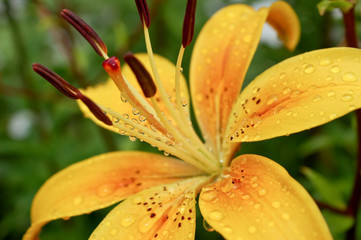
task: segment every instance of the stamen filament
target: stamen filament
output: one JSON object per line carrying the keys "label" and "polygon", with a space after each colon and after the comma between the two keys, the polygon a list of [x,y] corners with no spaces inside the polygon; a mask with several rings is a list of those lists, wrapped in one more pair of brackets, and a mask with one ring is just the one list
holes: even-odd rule
{"label": "stamen filament", "polygon": [[193,126],[190,126],[189,121],[185,122],[183,121],[180,113],[176,111],[169,100],[167,96],[164,88],[161,82],[159,74],[156,65],[150,39],[148,28],[144,24],[144,31],[146,46],[150,62],[154,77],[155,82],[160,94],[163,101],[172,117],[176,121],[179,128],[184,135],[190,137],[193,141],[197,138],[199,139],[193,143],[199,145],[200,148],[203,148],[202,151],[210,160],[210,161],[217,162],[216,158],[209,152],[209,150],[205,148],[203,144],[198,144],[196,143],[201,142],[198,137],[194,132]]}
{"label": "stamen filament", "polygon": [[[116,119],[119,119],[119,121],[113,121],[113,126],[117,128],[122,131],[128,132],[131,136],[134,136],[155,146],[157,146],[161,149],[195,166],[201,170],[208,173],[212,173],[216,171],[220,167],[212,168],[206,163],[201,162],[194,158],[194,155],[188,152],[183,148],[183,143],[179,149],[180,144],[174,143],[174,147],[166,144],[165,142],[169,141],[169,138],[160,135],[155,132],[151,131],[146,127],[136,123],[131,120],[126,118],[120,114],[110,109],[103,106],[100,106],[102,110]],[[118,122],[121,121],[135,128],[133,129],[128,128]],[[160,141],[155,140],[158,138]],[[143,134],[139,132],[145,133]]]}

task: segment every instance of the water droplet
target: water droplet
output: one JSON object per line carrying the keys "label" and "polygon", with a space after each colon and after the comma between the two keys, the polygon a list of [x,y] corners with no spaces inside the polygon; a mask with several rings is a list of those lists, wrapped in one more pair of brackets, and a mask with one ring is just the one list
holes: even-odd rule
{"label": "water droplet", "polygon": [[280,74],[279,78],[282,79],[284,79],[286,77],[286,73],[284,72],[280,73]]}
{"label": "water droplet", "polygon": [[261,196],[265,196],[267,194],[267,190],[265,189],[260,189],[258,192],[259,195]]}
{"label": "water droplet", "polygon": [[343,95],[341,99],[343,100],[341,101],[348,102],[353,100],[353,95],[348,93],[347,93]]}
{"label": "water droplet", "polygon": [[257,228],[255,226],[251,226],[249,229],[249,232],[252,233],[252,234],[257,232]]}
{"label": "water droplet", "polygon": [[356,109],[356,106],[355,105],[351,105],[347,108],[351,111],[352,111]]}
{"label": "water droplet", "polygon": [[275,209],[280,208],[281,205],[280,202],[276,201],[272,203],[272,207],[277,208]]}
{"label": "water droplet", "polygon": [[131,225],[135,222],[136,218],[135,215],[128,215],[124,216],[121,220],[121,225],[125,227],[127,227]]}
{"label": "water droplet", "polygon": [[329,116],[330,120],[333,120],[337,118],[337,114],[333,113],[335,114],[330,114]]}
{"label": "water droplet", "polygon": [[231,234],[232,232],[233,234],[233,229],[229,227],[225,227],[223,228],[224,232]]}
{"label": "water droplet", "polygon": [[250,43],[252,39],[252,35],[248,34],[243,37],[243,41],[246,43]]}
{"label": "water droplet", "polygon": [[144,198],[142,195],[137,195],[135,196],[134,196],[132,200],[134,204],[138,204],[144,202],[145,199]]}
{"label": "water droplet", "polygon": [[322,96],[318,95],[317,95],[315,96],[314,96],[313,100],[314,102],[318,102],[318,101],[322,100]]}
{"label": "water droplet", "polygon": [[137,137],[133,136],[129,136],[129,140],[133,142],[135,142],[137,139]]}
{"label": "water droplet", "polygon": [[322,66],[326,66],[332,64],[332,59],[328,58],[324,58],[326,59],[322,59],[320,62],[321,67]]}
{"label": "water droplet", "polygon": [[262,205],[258,203],[253,206],[254,208],[254,209],[258,210],[262,208],[261,207]]}
{"label": "water droplet", "polygon": [[209,225],[209,224],[204,218],[203,221],[203,226],[205,229],[206,230],[210,232],[213,232],[214,231],[213,227]]}
{"label": "water droplet", "polygon": [[139,121],[142,122],[146,121],[146,117],[142,115],[139,115]]}
{"label": "water droplet", "polygon": [[129,119],[129,115],[127,114],[123,114],[123,116],[125,119]]}
{"label": "water droplet", "polygon": [[333,73],[339,73],[341,70],[339,66],[335,65],[331,67],[330,71]]}
{"label": "water droplet", "polygon": [[284,88],[282,92],[284,95],[289,94],[291,91],[291,89],[287,87],[288,88]]}
{"label": "water droplet", "polygon": [[138,229],[141,233],[145,233],[149,231],[153,226],[154,220],[155,222],[154,218],[149,218],[149,216],[145,216],[144,218],[140,220],[138,227]]}
{"label": "water droplet", "polygon": [[292,92],[290,96],[290,98],[295,98],[301,94],[301,91],[297,90],[296,90]]}
{"label": "water droplet", "polygon": [[180,67],[179,71],[182,73],[183,71],[183,67]]}
{"label": "water droplet", "polygon": [[245,194],[240,197],[245,200],[246,200],[250,199],[250,195],[246,194]]}
{"label": "water droplet", "polygon": [[123,101],[125,104],[127,102],[127,98],[121,94],[120,97],[122,102]]}
{"label": "water droplet", "polygon": [[325,79],[327,81],[331,81],[335,78],[332,76],[326,76]]}
{"label": "water droplet", "polygon": [[105,197],[109,196],[114,193],[115,187],[113,184],[105,184],[101,186],[97,189],[97,195],[100,197]]}
{"label": "water droplet", "polygon": [[79,205],[83,202],[83,198],[80,196],[73,199],[73,204],[75,205]]}
{"label": "water droplet", "polygon": [[270,105],[277,101],[278,99],[276,95],[273,95],[269,96],[266,100],[266,104],[269,105]]}
{"label": "water droplet", "polygon": [[309,74],[315,72],[316,69],[314,65],[310,64],[306,64],[304,67],[304,69],[305,73]]}
{"label": "water droplet", "polygon": [[118,230],[116,229],[112,229],[110,232],[111,235],[114,236],[118,233]]}
{"label": "water droplet", "polygon": [[218,211],[214,211],[209,214],[209,218],[213,220],[218,221],[222,220],[224,218],[224,214],[222,212]]}
{"label": "water droplet", "polygon": [[171,155],[169,153],[169,152],[164,151],[164,155],[167,156]]}
{"label": "water droplet", "polygon": [[133,115],[137,116],[140,112],[137,108],[133,108],[132,111]]}
{"label": "water droplet", "polygon": [[193,238],[193,233],[192,232],[188,234],[188,238],[191,238],[189,239]]}
{"label": "water droplet", "polygon": [[348,72],[344,74],[343,73],[342,79],[343,81],[350,82],[355,82],[357,80],[357,76],[353,73],[352,72]]}
{"label": "water droplet", "polygon": [[201,199],[207,202],[213,201],[216,197],[217,199],[217,195],[216,191],[212,190],[205,190],[207,191],[203,191],[201,194]]}
{"label": "water droplet", "polygon": [[335,91],[329,91],[327,94],[327,96],[331,98],[331,99],[335,99],[336,94]]}
{"label": "water droplet", "polygon": [[282,217],[284,220],[289,220],[290,219],[290,215],[288,213],[284,213],[283,212]]}

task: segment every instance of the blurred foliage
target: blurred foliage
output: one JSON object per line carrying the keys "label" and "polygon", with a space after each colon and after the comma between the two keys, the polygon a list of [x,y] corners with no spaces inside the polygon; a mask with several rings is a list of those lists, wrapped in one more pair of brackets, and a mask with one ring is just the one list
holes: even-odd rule
{"label": "blurred foliage", "polygon": [[[53,174],[71,164],[94,155],[115,150],[141,150],[157,152],[152,147],[140,142],[130,142],[127,137],[115,135],[100,129],[90,121],[83,118],[75,103],[63,97],[51,86],[31,71],[31,64],[35,62],[44,63],[77,87],[83,87],[103,81],[106,77],[101,65],[102,59],[98,57],[83,39],[66,25],[58,15],[62,8],[70,9],[78,14],[94,27],[107,44],[111,55],[121,55],[128,50],[135,52],[145,52],[144,41],[135,4],[133,0],[108,0],[102,1],[72,0],[0,0],[0,104],[1,108],[0,127],[0,239],[8,240],[19,239],[30,224],[30,209],[32,198],[43,182]],[[351,114],[326,125],[297,134],[256,143],[246,143],[242,145],[241,153],[251,153],[263,155],[280,163],[299,181],[306,187],[316,200],[340,207],[348,201],[352,187],[357,151],[356,147],[355,116]],[[317,6],[318,0],[289,0],[301,19],[302,39],[295,52],[288,52],[275,40],[275,36],[265,36],[257,51],[247,76],[247,83],[264,70],[288,57],[308,51],[342,44],[343,34],[341,14],[337,10],[320,17]],[[180,44],[183,18],[186,0],[148,0],[152,14],[151,37],[155,51],[175,62]],[[42,239],[86,239],[111,207],[85,216],[76,217],[67,221],[59,220],[47,225],[42,234]],[[213,13],[225,5],[242,2],[256,6],[269,5],[271,1],[245,0],[199,0],[198,4],[195,30],[197,35],[202,26]],[[344,238],[344,234],[355,220],[327,211],[324,215],[336,240]],[[196,239],[223,239],[220,235],[206,231],[199,216]],[[192,45],[186,51],[183,67],[187,77]],[[356,17],[360,20],[360,10],[356,8]],[[301,175],[301,169],[305,169],[305,175]]]}

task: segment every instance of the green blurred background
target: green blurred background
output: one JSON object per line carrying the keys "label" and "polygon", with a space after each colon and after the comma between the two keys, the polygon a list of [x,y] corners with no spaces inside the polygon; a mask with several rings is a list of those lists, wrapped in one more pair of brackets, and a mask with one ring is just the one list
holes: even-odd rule
{"label": "green blurred background", "polygon": [[[138,141],[132,142],[126,137],[104,131],[83,116],[74,102],[64,97],[49,84],[32,72],[31,64],[37,62],[46,65],[77,87],[84,87],[106,80],[106,75],[101,66],[102,60],[82,38],[59,17],[60,9],[67,8],[75,12],[89,23],[94,28],[107,44],[110,55],[120,56],[129,50],[136,52],[145,52],[144,40],[134,0],[106,0],[102,1],[88,0],[0,0],[0,205],[0,239],[20,239],[30,224],[30,208],[32,199],[39,188],[48,177],[71,164],[100,153],[117,150],[142,150],[156,152],[156,149]],[[294,178],[301,182],[316,200],[340,207],[346,206],[352,187],[356,160],[356,127],[354,113],[321,127],[286,137],[254,143],[243,144],[240,153],[254,153],[268,157],[278,162],[286,168]],[[264,70],[288,57],[311,50],[339,45],[343,40],[343,30],[341,14],[337,10],[322,17],[318,13],[315,0],[294,0],[289,1],[301,19],[302,34],[300,43],[294,52],[287,52],[278,40],[275,33],[268,29],[262,40],[247,76],[248,82]],[[148,0],[152,18],[152,24],[150,30],[154,51],[175,62],[181,41],[182,26],[186,0]],[[59,220],[48,224],[41,235],[41,239],[87,239],[91,232],[112,207],[88,215],[73,218],[67,221]],[[222,7],[234,3],[246,3],[257,7],[270,5],[272,1],[198,0],[195,35],[197,35],[205,21],[216,11]],[[352,219],[324,210],[324,214],[335,239],[344,239],[344,234],[353,223]],[[196,239],[223,239],[216,232],[207,232],[203,226],[202,218],[198,217]],[[183,63],[184,72],[187,77],[192,45],[187,49]],[[356,9],[357,19],[361,15],[360,10]]]}

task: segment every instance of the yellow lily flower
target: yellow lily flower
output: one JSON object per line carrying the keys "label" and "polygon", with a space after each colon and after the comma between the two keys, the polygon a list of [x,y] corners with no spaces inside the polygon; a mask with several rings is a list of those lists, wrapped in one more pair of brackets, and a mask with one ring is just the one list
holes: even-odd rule
{"label": "yellow lily flower", "polygon": [[[294,133],[323,124],[361,107],[360,95],[361,91],[361,50],[346,48],[336,48],[314,51],[290,58],[272,67],[257,77],[239,94],[246,73],[259,41],[263,25],[267,20],[276,30],[288,49],[293,49],[298,42],[300,31],[297,17],[289,5],[283,2],[276,2],[269,7],[257,10],[242,4],[231,5],[220,10],[208,21],[200,33],[194,47],[190,69],[190,82],[192,101],[205,143],[198,138],[189,120],[189,97],[186,83],[180,68],[184,47],[189,44],[189,38],[185,38],[176,66],[164,58],[152,53],[148,32],[149,20],[144,12],[144,5],[138,5],[143,20],[148,54],[129,55],[125,66],[121,68],[116,58],[108,58],[104,50],[98,52],[106,58],[103,66],[112,79],[103,84],[81,91],[96,103],[96,107],[77,90],[62,82],[56,82],[55,86],[66,95],[75,99],[81,99],[80,107],[84,113],[98,124],[112,131],[129,136],[131,140],[139,139],[159,148],[172,157],[142,152],[115,152],[100,155],[72,165],[51,177],[40,189],[33,202],[31,215],[32,225],[24,236],[24,240],[37,239],[42,227],[50,221],[88,213],[111,205],[124,200],[109,213],[92,234],[90,239],[194,239],[196,197],[200,192],[199,203],[201,212],[206,222],[227,239],[333,239],[317,206],[304,188],[287,173],[285,169],[270,159],[256,155],[243,155],[232,158],[242,142],[257,141]],[[153,73],[156,88],[144,83],[140,87],[137,81],[145,72],[142,66]],[[98,108],[106,112],[106,117],[99,113]],[[99,44],[94,47],[105,48]]]}

